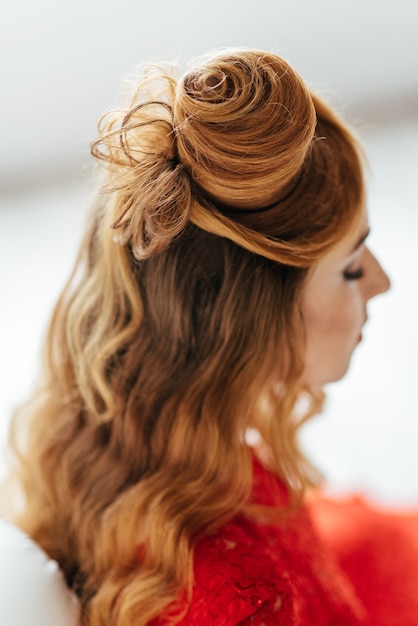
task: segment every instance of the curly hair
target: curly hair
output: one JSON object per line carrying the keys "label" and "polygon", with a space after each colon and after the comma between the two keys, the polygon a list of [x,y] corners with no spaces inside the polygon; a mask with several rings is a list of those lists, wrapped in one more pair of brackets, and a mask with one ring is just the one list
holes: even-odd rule
{"label": "curly hair", "polygon": [[[353,228],[365,201],[361,152],[354,137],[335,113],[312,92],[287,62],[269,52],[233,49],[206,57],[178,80],[162,67],[147,67],[128,107],[103,117],[91,153],[103,167],[104,185],[94,206],[74,271],[57,304],[46,340],[42,383],[14,421],[17,475],[24,497],[17,521],[61,566],[69,584],[81,597],[83,626],[142,626],[163,613],[174,624],[187,602],[193,580],[193,549],[197,539],[239,514],[264,515],[251,504],[252,460],[245,432],[256,427],[269,456],[269,463],[297,501],[317,476],[299,449],[296,436],[300,424],[321,407],[322,393],[304,388],[302,381],[304,337],[300,300],[308,270]],[[311,398],[307,411],[295,410],[302,393]]]}

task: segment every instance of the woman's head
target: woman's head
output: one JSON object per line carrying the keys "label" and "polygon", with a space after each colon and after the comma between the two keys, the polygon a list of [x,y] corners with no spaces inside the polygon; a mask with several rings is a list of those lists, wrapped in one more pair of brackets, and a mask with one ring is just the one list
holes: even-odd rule
{"label": "woman's head", "polygon": [[[301,418],[293,411],[300,392],[323,381],[307,376],[307,365],[315,372],[321,334],[322,307],[318,307],[324,277],[334,270],[332,254],[342,254],[340,246],[364,227],[364,187],[360,151],[352,135],[332,110],[314,95],[286,62],[274,55],[252,50],[231,50],[207,58],[178,80],[157,67],[146,72],[128,108],[104,118],[91,152],[107,166],[103,193],[94,209],[75,273],[58,303],[47,340],[45,385],[32,404],[33,426],[28,444],[33,461],[24,481],[31,500],[26,512],[27,528],[63,566],[69,580],[79,579],[97,620],[114,606],[138,608],[137,623],[146,623],[190,580],[191,546],[197,537],[245,508],[251,491],[251,460],[244,438],[247,427],[256,426],[270,449],[272,466],[291,490],[297,493],[310,480],[309,467],[298,449],[295,435]],[[140,576],[136,571],[138,536],[145,547]],[[312,394],[313,409],[319,408],[321,396]]]}
{"label": "woman's head", "polygon": [[[204,59],[177,81],[157,68],[149,70],[127,111],[103,119],[100,138],[93,144],[93,154],[108,165],[107,189],[111,190],[104,212],[103,249],[109,257],[120,245],[125,247],[136,285],[142,285],[141,300],[146,302],[149,297],[141,279],[156,267],[154,281],[166,284],[169,276],[175,281],[176,270],[186,284],[185,297],[181,302],[179,284],[172,285],[177,305],[166,306],[167,326],[164,336],[180,331],[174,319],[182,319],[182,337],[189,336],[181,348],[190,363],[202,356],[203,344],[232,346],[239,335],[244,360],[259,349],[269,372],[293,385],[303,369],[302,357],[303,329],[300,301],[303,284],[310,269],[362,223],[364,212],[364,188],[360,150],[354,138],[333,111],[308,90],[303,81],[287,63],[275,55],[254,50],[228,50]],[[223,328],[222,317],[228,318],[228,305],[219,295],[222,289],[229,294],[235,309],[235,331],[230,327],[228,337],[210,336],[214,328]],[[269,276],[270,290],[264,283],[253,314],[251,304],[264,276]],[[163,308],[171,297],[168,285],[160,296]],[[269,329],[261,339],[262,319]],[[228,256],[233,249],[236,259],[232,265]],[[202,313],[200,301],[204,300],[207,320]],[[198,328],[199,342],[191,335]],[[262,370],[258,361],[254,371]],[[287,284],[284,298],[282,283]],[[177,344],[174,335],[169,343]]]}

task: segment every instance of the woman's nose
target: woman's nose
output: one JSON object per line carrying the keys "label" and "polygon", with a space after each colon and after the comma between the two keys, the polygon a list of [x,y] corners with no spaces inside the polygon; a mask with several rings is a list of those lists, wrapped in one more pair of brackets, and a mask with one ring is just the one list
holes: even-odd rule
{"label": "woman's nose", "polygon": [[391,283],[387,274],[377,259],[370,250],[367,250],[369,256],[368,263],[369,266],[367,272],[368,277],[367,294],[367,298],[370,299],[389,290]]}

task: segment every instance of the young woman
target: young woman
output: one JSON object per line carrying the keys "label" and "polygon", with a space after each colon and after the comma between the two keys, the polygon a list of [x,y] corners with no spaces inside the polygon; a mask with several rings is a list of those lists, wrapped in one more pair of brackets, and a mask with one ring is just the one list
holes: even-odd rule
{"label": "young woman", "polygon": [[17,523],[59,564],[70,588],[79,596],[83,626],[190,624],[226,625],[275,624],[373,624],[373,607],[367,605],[368,594],[356,589],[355,574],[345,572],[338,560],[337,536],[327,529],[325,542],[320,533],[336,512],[326,504],[314,508],[306,494],[320,479],[296,445],[298,426],[322,407],[322,384],[342,378],[360,338],[369,300],[388,289],[389,279],[365,243],[368,232],[361,149],[341,119],[308,88],[292,68],[278,56],[255,50],[229,50],[207,57],[178,80],[160,68],[147,68],[128,108],[103,118],[91,152],[105,166],[104,185],[94,208],[74,272],[57,305],[47,337],[42,384],[14,424],[23,430],[17,475],[24,493]]}

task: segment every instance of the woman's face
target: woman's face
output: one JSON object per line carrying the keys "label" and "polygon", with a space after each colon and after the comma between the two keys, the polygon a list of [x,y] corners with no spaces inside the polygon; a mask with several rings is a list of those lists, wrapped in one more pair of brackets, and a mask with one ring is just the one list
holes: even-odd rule
{"label": "woman's face", "polygon": [[367,319],[367,304],[371,298],[388,290],[390,283],[388,277],[365,243],[369,229],[366,212],[360,226],[340,243],[311,270],[302,297],[302,311],[306,332],[306,344],[304,382],[310,385],[317,386],[340,379],[347,371],[352,353],[361,340],[362,328]]}

